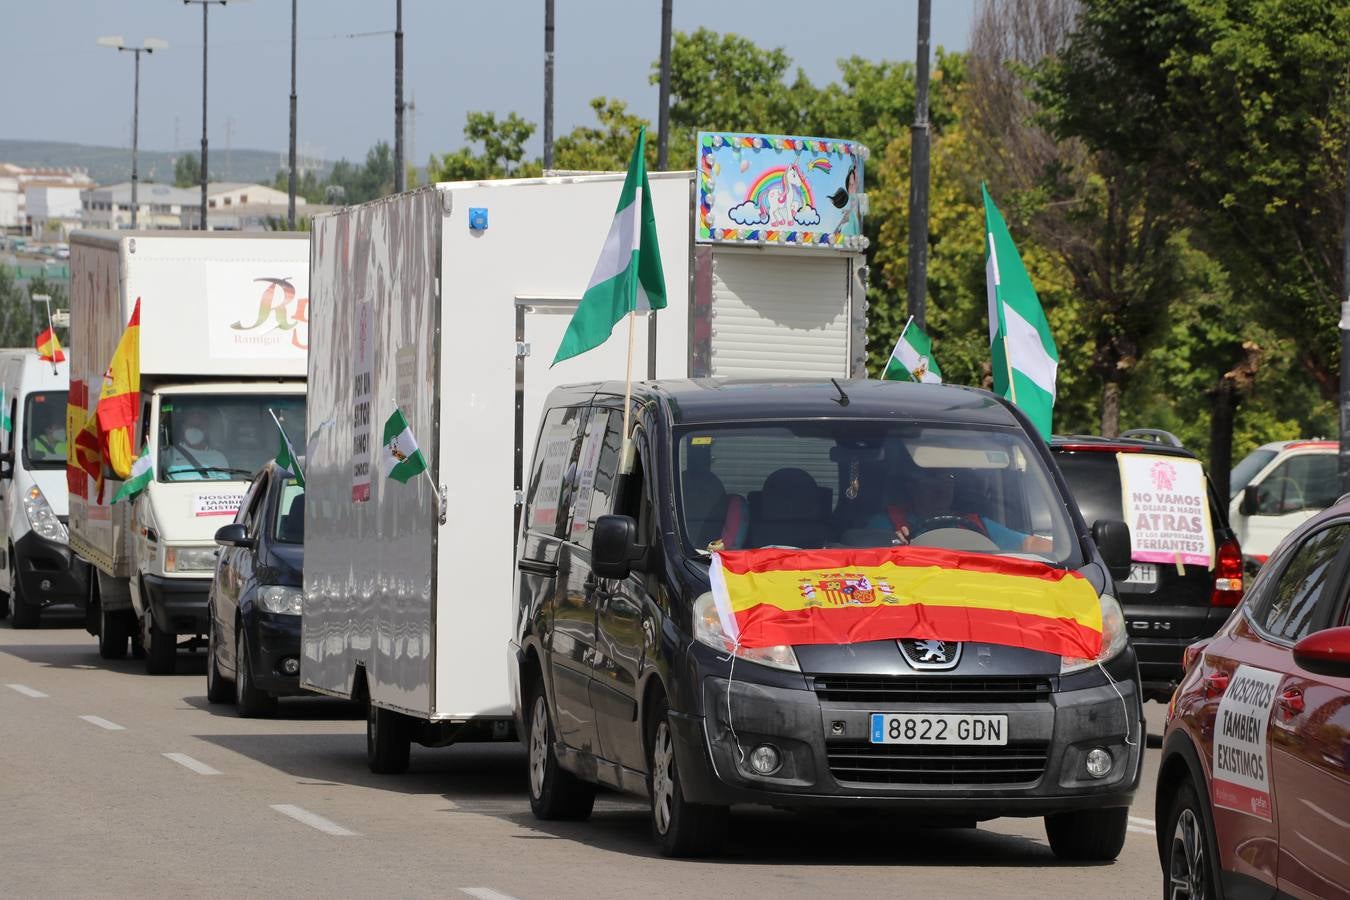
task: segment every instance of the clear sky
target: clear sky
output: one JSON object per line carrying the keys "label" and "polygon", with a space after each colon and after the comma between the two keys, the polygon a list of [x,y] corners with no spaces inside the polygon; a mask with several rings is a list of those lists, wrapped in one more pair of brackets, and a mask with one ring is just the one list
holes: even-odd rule
{"label": "clear sky", "polygon": [[[132,58],[94,43],[100,35],[121,35],[131,44],[153,36],[169,41],[170,47],[142,60],[140,146],[158,150],[196,150],[201,134],[202,13],[176,0],[0,0],[0,136],[129,147],[131,126]],[[465,113],[470,110],[515,111],[539,125],[542,121],[543,0],[404,0],[405,97],[416,104],[409,159],[421,166],[429,154],[460,147]],[[302,155],[359,159],[376,140],[393,140],[393,0],[299,0],[299,139]],[[834,80],[837,59],[855,54],[871,59],[914,58],[917,0],[851,0],[847,2],[674,0],[674,28],[681,32],[703,26],[748,37],[764,47],[782,46],[815,83]],[[209,136],[213,171],[227,146],[286,152],[288,129],[290,0],[231,0],[227,7],[210,6]],[[659,50],[660,0],[556,0],[555,133],[594,120],[587,101],[598,95],[618,96],[641,115],[656,119],[657,89],[646,80]],[[964,50],[978,0],[938,0],[933,5],[932,45]],[[529,149],[540,152],[538,131]]]}

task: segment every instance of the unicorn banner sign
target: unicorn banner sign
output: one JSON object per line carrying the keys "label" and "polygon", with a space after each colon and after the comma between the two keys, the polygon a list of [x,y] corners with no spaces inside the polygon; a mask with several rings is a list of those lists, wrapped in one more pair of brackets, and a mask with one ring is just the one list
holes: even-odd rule
{"label": "unicorn banner sign", "polygon": [[863,165],[868,150],[856,142],[826,138],[702,132],[698,136],[698,208],[695,240],[705,243],[748,243],[811,246],[850,250],[863,249],[862,220],[867,201],[863,192]]}

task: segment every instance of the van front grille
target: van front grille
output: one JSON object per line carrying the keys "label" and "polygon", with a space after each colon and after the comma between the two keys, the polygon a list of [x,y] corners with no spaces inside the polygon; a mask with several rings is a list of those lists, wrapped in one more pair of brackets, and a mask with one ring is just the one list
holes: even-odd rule
{"label": "van front grille", "polygon": [[831,773],[838,782],[880,785],[1025,785],[1037,782],[1044,773],[1048,758],[1048,742],[1010,744],[1006,746],[941,746],[873,744],[865,742],[836,742],[827,744],[827,754]]}
{"label": "van front grille", "polygon": [[986,678],[918,676],[816,675],[814,679],[814,689],[822,701],[886,704],[906,703],[973,704],[1047,702],[1052,691],[1049,678],[1021,677]]}

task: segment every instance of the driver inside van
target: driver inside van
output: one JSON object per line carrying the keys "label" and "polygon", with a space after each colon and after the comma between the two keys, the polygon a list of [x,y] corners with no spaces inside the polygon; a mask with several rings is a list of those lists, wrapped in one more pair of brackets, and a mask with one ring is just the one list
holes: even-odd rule
{"label": "driver inside van", "polygon": [[969,530],[985,536],[1000,550],[1010,552],[1048,553],[1053,551],[1053,542],[1048,538],[1016,531],[974,509],[972,503],[957,503],[957,473],[951,470],[920,468],[915,470],[898,486],[892,481],[891,495],[885,510],[875,515],[868,525],[875,528],[891,528],[900,543],[910,543],[922,533],[939,528],[957,528]]}
{"label": "driver inside van", "polygon": [[188,409],[181,417],[175,416],[173,422],[173,441],[168,450],[165,474],[189,474],[197,477],[184,479],[180,477],[174,480],[229,479],[231,475],[225,455],[209,445],[209,416],[204,409]]}
{"label": "driver inside van", "polygon": [[66,458],[67,448],[65,434],[65,423],[58,418],[49,417],[40,425],[40,431],[32,440],[29,454],[39,459],[62,459]]}

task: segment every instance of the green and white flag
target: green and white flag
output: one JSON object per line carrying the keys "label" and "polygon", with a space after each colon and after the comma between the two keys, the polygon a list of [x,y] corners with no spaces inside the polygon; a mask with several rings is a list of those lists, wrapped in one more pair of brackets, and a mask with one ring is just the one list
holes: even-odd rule
{"label": "green and white flag", "polygon": [[987,285],[994,391],[1017,405],[1031,420],[1046,440],[1050,439],[1059,355],[1042,307],[1004,221],[986,188],[982,185],[987,237]]}
{"label": "green and white flag", "polygon": [[386,476],[399,482],[405,483],[427,469],[427,463],[401,410],[396,409],[385,423],[383,438],[383,469]]}
{"label": "green and white flag", "polygon": [[882,380],[895,380],[925,383],[942,383],[942,375],[932,351],[930,338],[913,321],[912,316],[903,329],[882,376]]}
{"label": "green and white flag", "polygon": [[600,346],[608,339],[614,326],[628,313],[636,310],[663,309],[668,304],[657,238],[656,222],[645,164],[645,127],[639,133],[613,219],[598,262],[559,347],[552,365]]}
{"label": "green and white flag", "polygon": [[273,417],[280,435],[279,448],[275,460],[278,467],[291,475],[301,487],[305,487],[305,481],[303,471],[289,438],[274,412]]}
{"label": "green and white flag", "polygon": [[133,499],[145,489],[153,477],[153,464],[148,445],[133,462],[128,479],[121,486],[112,499],[112,504],[119,501]]}

